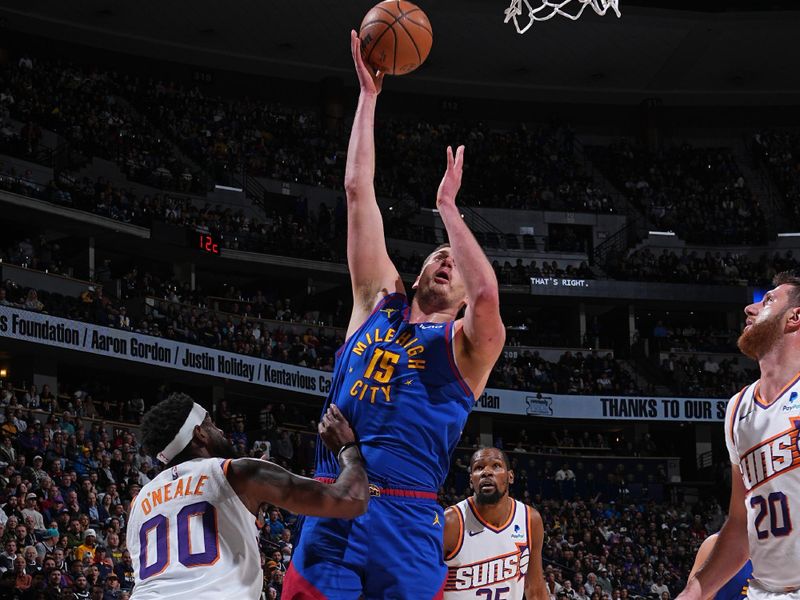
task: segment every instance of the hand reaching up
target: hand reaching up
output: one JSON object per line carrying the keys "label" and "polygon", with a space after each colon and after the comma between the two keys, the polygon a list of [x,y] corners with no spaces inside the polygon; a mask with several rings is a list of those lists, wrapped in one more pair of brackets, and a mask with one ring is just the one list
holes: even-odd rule
{"label": "hand reaching up", "polygon": [[355,30],[351,30],[351,50],[362,93],[365,93],[377,95],[381,92],[384,75],[381,71],[375,71],[368,65],[364,61],[361,50],[361,41]]}

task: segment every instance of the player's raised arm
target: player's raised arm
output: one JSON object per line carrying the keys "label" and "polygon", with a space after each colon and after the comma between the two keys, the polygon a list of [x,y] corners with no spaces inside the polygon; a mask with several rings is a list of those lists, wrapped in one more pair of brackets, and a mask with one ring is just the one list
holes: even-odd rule
{"label": "player's raised arm", "polygon": [[505,328],[500,317],[498,284],[493,268],[472,233],[462,219],[455,200],[461,184],[465,146],[459,146],[454,157],[451,146],[447,148],[447,169],[437,193],[437,207],[448,234],[453,259],[462,272],[467,296],[467,306],[464,318],[461,339],[456,338],[458,364],[476,396],[482,392],[491,370],[504,345],[505,339]]}
{"label": "player's raised arm", "polygon": [[729,508],[729,515],[707,560],[688,581],[686,587],[675,600],[701,600],[714,596],[720,588],[734,576],[749,558],[747,522],[747,514],[744,502],[746,493],[741,473],[737,465],[732,465],[732,491]]}
{"label": "player's raised arm", "polygon": [[375,156],[374,133],[374,120],[377,97],[382,88],[383,73],[375,74],[364,62],[361,54],[360,41],[356,33],[351,31],[351,50],[360,86],[360,93],[349,142],[344,183],[347,197],[347,216],[348,222],[347,253],[354,298],[353,312],[347,334],[348,336],[361,325],[374,307],[380,293],[384,290],[389,293],[404,290],[399,274],[389,257],[386,247],[382,217],[378,206],[374,188]]}
{"label": "player's raised arm", "polygon": [[358,448],[351,428],[336,406],[331,405],[319,425],[319,433],[326,445],[338,454],[341,471],[335,483],[329,484],[296,475],[271,462],[257,459],[240,459],[231,461],[227,474],[229,482],[251,512],[256,514],[259,506],[265,503],[274,504],[293,512],[307,515],[338,518],[353,518],[366,512],[369,500],[368,481],[363,459]]}
{"label": "player's raised arm", "polygon": [[549,593],[544,579],[542,563],[542,550],[544,534],[543,527],[543,522],[540,513],[531,507],[530,512],[530,529],[531,535],[529,541],[530,546],[529,563],[525,579],[525,600],[549,600]]}

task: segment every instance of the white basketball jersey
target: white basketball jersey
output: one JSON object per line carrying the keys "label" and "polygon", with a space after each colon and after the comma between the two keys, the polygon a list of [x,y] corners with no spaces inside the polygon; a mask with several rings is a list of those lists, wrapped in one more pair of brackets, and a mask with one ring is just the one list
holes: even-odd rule
{"label": "white basketball jersey", "polygon": [[525,578],[530,557],[531,533],[529,507],[515,500],[507,522],[496,528],[481,518],[471,497],[455,505],[460,525],[459,543],[450,555],[445,557],[448,573],[444,595],[445,600],[454,600],[484,598],[502,598],[510,600],[519,600],[523,599]]}
{"label": "white basketball jersey", "polygon": [[[765,588],[774,591],[800,587],[800,498],[800,471],[795,470],[800,464],[800,450],[798,436],[800,427],[800,376],[793,379],[779,394],[776,401],[767,407],[759,394],[759,382],[752,384],[730,400],[727,407],[725,430],[726,443],[732,464],[739,466],[746,491],[745,506],[747,511],[749,546],[754,578]],[[799,521],[793,524],[792,517]]]}
{"label": "white basketball jersey", "polygon": [[165,470],[143,487],[132,503],[127,533],[127,545],[133,560],[135,584],[131,600],[179,599],[196,600],[227,598],[246,600],[259,598],[262,590],[262,575],[255,517],[244,505],[228,482],[225,473],[230,462],[214,458],[191,460]]}

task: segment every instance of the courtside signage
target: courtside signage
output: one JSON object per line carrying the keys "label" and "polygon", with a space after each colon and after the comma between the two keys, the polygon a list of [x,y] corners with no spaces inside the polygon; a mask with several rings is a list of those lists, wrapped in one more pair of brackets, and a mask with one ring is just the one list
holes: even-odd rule
{"label": "courtside signage", "polygon": [[654,421],[723,422],[728,399],[662,397],[592,396],[549,394],[507,390],[487,389],[477,400],[475,410],[483,412],[554,418],[578,419]]}
{"label": "courtside signage", "polygon": [[[331,386],[331,373],[218,350],[128,331],[74,321],[6,306],[0,306],[0,337],[41,344],[205,375],[218,377],[318,396],[326,396]],[[711,422],[724,420],[726,399],[703,399],[562,395],[492,389],[488,389],[477,399],[475,411],[552,418]]]}
{"label": "courtside signage", "polygon": [[175,369],[321,396],[326,396],[331,384],[331,374],[326,372],[218,350],[128,331],[74,321],[0,305],[0,337],[45,344],[52,347],[59,347],[157,366]]}

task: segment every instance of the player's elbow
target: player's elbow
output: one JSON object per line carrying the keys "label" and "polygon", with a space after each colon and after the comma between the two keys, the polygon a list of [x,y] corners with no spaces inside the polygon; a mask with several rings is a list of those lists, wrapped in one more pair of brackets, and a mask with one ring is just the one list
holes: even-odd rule
{"label": "player's elbow", "polygon": [[369,496],[366,494],[348,494],[347,496],[341,499],[339,503],[340,511],[338,518],[351,519],[358,517],[366,513],[369,503]]}
{"label": "player's elbow", "polygon": [[360,516],[366,513],[368,509],[369,503],[369,498],[366,494],[362,497],[359,497],[354,499],[353,503],[354,507],[354,511],[353,518]]}
{"label": "player's elbow", "polygon": [[352,200],[358,193],[359,187],[358,182],[358,178],[351,176],[346,176],[344,182],[344,187],[348,201]]}
{"label": "player's elbow", "polygon": [[344,187],[348,202],[352,202],[357,200],[371,184],[371,179],[356,173],[354,174],[346,174],[344,182]]}

